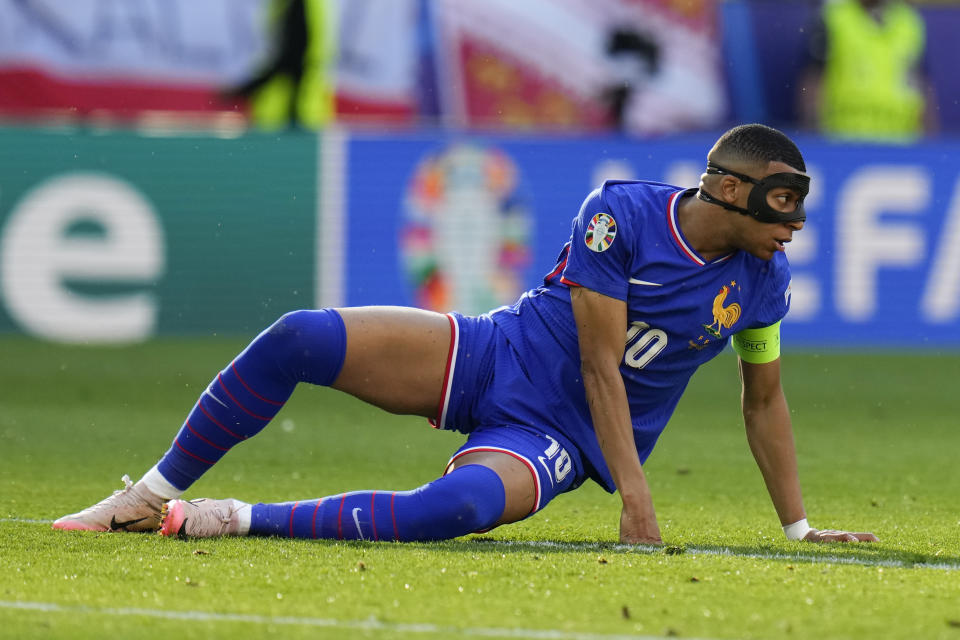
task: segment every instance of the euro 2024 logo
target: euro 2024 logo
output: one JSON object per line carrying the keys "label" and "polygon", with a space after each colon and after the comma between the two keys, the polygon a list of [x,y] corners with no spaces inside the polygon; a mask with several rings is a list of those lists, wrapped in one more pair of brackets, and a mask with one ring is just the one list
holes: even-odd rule
{"label": "euro 2024 logo", "polygon": [[525,288],[523,270],[532,262],[529,244],[532,216],[521,194],[519,175],[514,162],[502,151],[471,145],[457,144],[424,159],[417,166],[407,189],[404,205],[405,220],[400,237],[400,252],[404,271],[411,287],[415,306],[440,311],[456,310],[466,314],[476,314],[514,301]]}

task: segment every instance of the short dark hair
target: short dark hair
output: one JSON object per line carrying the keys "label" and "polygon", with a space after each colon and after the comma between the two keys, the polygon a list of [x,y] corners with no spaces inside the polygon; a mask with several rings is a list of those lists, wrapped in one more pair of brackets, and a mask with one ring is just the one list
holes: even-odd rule
{"label": "short dark hair", "polygon": [[786,135],[777,129],[761,124],[747,124],[737,126],[729,130],[720,137],[708,154],[708,160],[717,160],[722,161],[736,160],[750,164],[766,165],[770,162],[782,162],[799,171],[805,172],[806,168],[802,154],[794,142]]}

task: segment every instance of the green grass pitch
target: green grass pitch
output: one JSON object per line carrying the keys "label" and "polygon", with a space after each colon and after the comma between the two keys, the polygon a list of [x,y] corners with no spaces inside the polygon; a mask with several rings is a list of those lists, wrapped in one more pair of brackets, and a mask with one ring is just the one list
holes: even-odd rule
{"label": "green grass pitch", "polygon": [[[877,354],[826,351],[784,354],[784,383],[794,420],[806,504],[812,526],[873,530],[882,541],[872,546],[821,546],[785,541],[746,444],[739,413],[735,358],[728,352],[699,372],[646,467],[667,548],[627,548],[617,544],[618,500],[591,484],[560,498],[539,514],[521,523],[449,542],[418,544],[261,539],[171,540],[154,535],[53,532],[49,520],[93,503],[121,486],[120,475],[140,476],[166,449],[196,396],[245,341],[168,339],[126,348],[65,347],[15,337],[0,337],[0,638],[218,637],[349,638],[527,638],[583,640],[671,636],[705,638],[960,638],[960,497],[958,402],[959,353]],[[362,488],[408,489],[434,478],[463,437],[430,429],[422,419],[392,416],[326,389],[301,387],[266,432],[234,450],[187,494],[255,501],[302,499]]]}

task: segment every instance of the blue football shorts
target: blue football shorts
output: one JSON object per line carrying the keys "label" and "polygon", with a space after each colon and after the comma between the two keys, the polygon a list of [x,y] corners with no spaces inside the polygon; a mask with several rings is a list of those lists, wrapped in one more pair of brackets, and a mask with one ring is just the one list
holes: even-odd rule
{"label": "blue football shorts", "polygon": [[580,486],[586,477],[579,449],[555,427],[557,417],[542,391],[537,389],[515,351],[489,316],[466,316],[450,313],[452,338],[443,391],[437,417],[430,422],[438,428],[459,431],[468,435],[466,443],[451,458],[448,471],[457,458],[468,453],[480,451],[497,451],[511,455],[525,464],[533,476],[536,487],[536,496],[532,515],[559,494]]}

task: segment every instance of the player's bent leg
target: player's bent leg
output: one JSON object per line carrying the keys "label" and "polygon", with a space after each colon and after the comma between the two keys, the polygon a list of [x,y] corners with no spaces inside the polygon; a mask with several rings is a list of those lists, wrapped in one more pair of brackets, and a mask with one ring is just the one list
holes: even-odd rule
{"label": "player's bent leg", "polygon": [[260,432],[284,405],[299,382],[307,382],[318,385],[329,385],[336,379],[344,359],[346,336],[342,320],[337,312],[329,309],[296,311],[284,315],[256,338],[225,368],[217,375],[200,397],[169,449],[156,467],[160,476],[181,492],[185,490],[234,446]]}
{"label": "player's bent leg", "polygon": [[166,508],[161,533],[168,536],[203,537],[222,535],[255,535],[318,539],[410,541],[424,541],[449,539],[494,527],[504,514],[505,492],[499,473],[482,465],[464,464],[448,474],[413,491],[359,491],[331,496],[317,500],[251,505],[231,500],[172,501]]}
{"label": "player's bent leg", "polygon": [[299,381],[328,386],[335,380],[343,363],[346,347],[346,333],[340,316],[334,309],[297,311],[286,314],[252,341],[244,351],[216,376],[195,404],[166,454],[139,482],[83,511],[65,516],[54,523],[55,529],[117,530],[154,530],[159,526],[161,505],[164,501],[177,497],[233,447],[261,431],[284,405]]}
{"label": "player's bent leg", "polygon": [[[133,492],[124,492],[123,501],[140,500],[139,507],[152,513],[141,521],[154,530],[160,520],[156,503],[178,497],[232,447],[260,432],[284,405],[299,382],[333,386],[390,411],[433,416],[438,405],[451,346],[451,320],[446,316],[431,312],[396,307],[370,307],[357,309],[301,311],[289,312],[261,334],[210,383],[193,408],[166,454],[135,486]],[[129,504],[123,504],[123,511],[112,511],[120,501],[115,495],[85,510],[61,519],[55,527],[103,530],[113,522],[128,523]],[[130,530],[143,525],[131,524],[114,528]]]}

